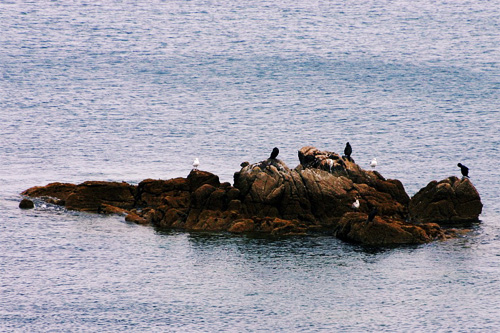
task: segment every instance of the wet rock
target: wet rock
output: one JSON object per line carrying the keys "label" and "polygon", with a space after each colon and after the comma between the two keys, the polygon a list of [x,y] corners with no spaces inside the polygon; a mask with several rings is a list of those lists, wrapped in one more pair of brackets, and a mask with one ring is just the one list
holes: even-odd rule
{"label": "wet rock", "polygon": [[127,183],[123,182],[87,181],[77,186],[72,193],[67,196],[66,201],[66,208],[68,209],[89,212],[100,212],[103,205],[109,205],[124,209],[132,209],[135,204],[135,200],[134,196],[137,188]]}
{"label": "wet rock", "polygon": [[414,222],[432,222],[448,224],[470,222],[474,222],[479,220],[479,216],[482,210],[482,205],[479,194],[468,178],[460,179],[453,176],[440,181],[433,181],[414,195],[411,199],[409,206],[409,212],[410,220]]}
{"label": "wet rock", "polygon": [[33,209],[34,207],[34,202],[28,199],[22,199],[19,205],[19,208],[24,209]]}
{"label": "wet rock", "polygon": [[68,183],[64,183],[54,182],[56,183],[51,183],[45,186],[39,186],[33,187],[22,192],[21,194],[26,196],[33,197],[41,197],[56,198],[60,200],[58,204],[61,204],[61,201],[65,201],[68,196],[76,189],[77,185]]}
{"label": "wet rock", "polygon": [[339,222],[335,235],[339,238],[346,241],[376,246],[386,246],[406,244],[422,244],[430,242],[436,239],[444,239],[444,233],[438,225],[434,224],[428,224],[423,226],[410,224],[400,220],[385,217],[375,216],[373,222],[367,222],[368,215],[362,213],[346,213]]}
{"label": "wet rock", "polygon": [[190,190],[189,181],[185,178],[175,178],[168,180],[160,180],[146,179],[139,183],[137,189],[137,205],[143,207],[150,207],[155,208],[163,204],[166,197],[175,197],[175,198],[188,196]]}
{"label": "wet rock", "polygon": [[144,218],[132,212],[125,216],[125,221],[143,225],[148,224],[148,221]]}

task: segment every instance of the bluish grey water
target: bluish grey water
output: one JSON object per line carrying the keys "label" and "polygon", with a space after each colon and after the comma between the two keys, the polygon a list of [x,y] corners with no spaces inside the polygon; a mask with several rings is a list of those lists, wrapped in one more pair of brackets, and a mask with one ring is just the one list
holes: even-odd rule
{"label": "bluish grey water", "polygon": [[[173,1],[109,1],[102,3],[46,1],[0,2],[0,330],[7,331],[439,331],[492,331],[500,327],[500,208],[499,199],[500,93],[500,1],[304,1],[225,1]],[[454,240],[409,248],[369,250],[326,237],[276,239],[257,239],[220,234],[160,233],[153,229],[124,223],[121,218],[71,213],[38,204],[34,211],[21,211],[17,207],[21,190],[55,181],[78,183],[87,180],[139,181],[146,178],[169,178],[188,175],[194,157],[200,158],[201,169],[216,173],[227,182],[243,161],[257,162],[267,157],[274,146],[280,147],[280,157],[291,167],[298,165],[297,150],[306,145],[341,152],[347,140],[353,145],[355,161],[366,167],[373,156],[379,160],[378,170],[386,177],[400,179],[411,196],[430,181],[460,174],[456,164],[461,161],[471,169],[471,178],[484,202],[482,221],[471,233]]]}

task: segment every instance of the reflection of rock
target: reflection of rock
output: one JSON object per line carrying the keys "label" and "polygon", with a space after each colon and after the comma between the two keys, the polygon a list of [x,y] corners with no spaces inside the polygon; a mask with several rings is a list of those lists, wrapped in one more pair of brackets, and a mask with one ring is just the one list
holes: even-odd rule
{"label": "reflection of rock", "polygon": [[435,181],[431,182],[412,197],[409,207],[410,213],[410,219],[415,222],[435,222],[439,223],[468,222],[478,221],[479,216],[482,210],[482,205],[479,194],[468,178],[461,179],[454,177],[449,177],[439,182]]}
{"label": "reflection of rock", "polygon": [[[234,186],[228,183],[221,183],[216,175],[198,170],[192,170],[188,177],[165,180],[146,179],[136,186],[125,183],[103,182],[88,182],[78,185],[56,183],[27,190],[23,195],[50,197],[65,202],[68,209],[125,215],[127,221],[142,224],[150,223],[160,228],[177,228],[187,230],[226,231],[234,233],[263,233],[275,235],[299,235],[320,231],[335,235],[344,240],[374,245],[405,244],[419,244],[446,237],[438,225],[430,223],[415,225],[407,223],[409,198],[399,180],[384,179],[378,172],[363,170],[354,162],[335,153],[320,151],[313,147],[304,147],[299,152],[300,165],[293,170],[277,159],[269,159],[253,164],[246,162],[241,164],[242,169],[234,174]],[[455,207],[455,202],[466,205],[471,202],[477,203],[472,189],[462,184],[448,185],[454,189],[453,195],[445,195],[445,202]],[[365,223],[368,213],[376,207],[379,212],[372,223]],[[354,213],[351,206],[356,197],[360,200],[360,208]],[[412,199],[412,205],[426,201]],[[431,221],[425,218],[416,220],[421,223]],[[429,214],[439,217],[432,209]],[[455,211],[464,212],[458,206]]]}

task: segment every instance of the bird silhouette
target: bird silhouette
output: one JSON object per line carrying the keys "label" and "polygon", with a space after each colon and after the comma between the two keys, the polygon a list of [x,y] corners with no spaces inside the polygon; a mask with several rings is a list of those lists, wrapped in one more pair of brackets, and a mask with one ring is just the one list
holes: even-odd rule
{"label": "bird silhouette", "polygon": [[275,146],[270,156],[270,159],[276,159],[279,153],[279,149],[276,147]]}
{"label": "bird silhouette", "polygon": [[366,223],[368,223],[373,222],[373,221],[375,217],[378,213],[378,210],[376,206],[370,213],[367,218]]}
{"label": "bird silhouette", "polygon": [[462,178],[469,178],[469,168],[460,163],[458,163],[457,166],[460,167],[462,176],[464,177]]}
{"label": "bird silhouette", "polygon": [[347,142],[344,150],[344,154],[350,162],[351,159],[352,149],[352,148],[349,142]]}

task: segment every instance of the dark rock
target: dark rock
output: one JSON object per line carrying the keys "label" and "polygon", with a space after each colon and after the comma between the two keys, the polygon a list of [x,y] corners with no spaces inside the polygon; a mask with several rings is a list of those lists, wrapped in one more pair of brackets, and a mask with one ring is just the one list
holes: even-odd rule
{"label": "dark rock", "polygon": [[346,213],[339,222],[335,235],[342,240],[369,245],[380,246],[387,246],[405,244],[420,244],[427,243],[436,239],[444,239],[444,234],[441,230],[438,225],[430,224],[421,226],[410,224],[400,220],[385,217],[375,216],[373,222],[366,222],[368,217],[365,213]]}
{"label": "dark rock", "polygon": [[220,181],[218,176],[213,174],[209,172],[197,170],[193,169],[190,173],[187,178],[188,184],[189,182],[189,189],[192,193],[193,192],[202,185],[207,184],[211,185],[217,188],[218,187],[220,186]]}
{"label": "dark rock", "polygon": [[24,209],[33,209],[34,207],[34,202],[28,199],[22,199],[19,205],[19,208]]}
{"label": "dark rock", "polygon": [[468,178],[460,179],[453,176],[437,182],[433,181],[431,182],[412,197],[409,206],[409,214],[411,222],[429,222],[444,223],[448,224],[453,223],[474,222],[479,220],[479,216],[482,210],[482,205],[479,194]]}
{"label": "dark rock", "polygon": [[145,207],[157,207],[163,203],[165,197],[174,197],[183,196],[183,194],[189,194],[190,188],[188,180],[185,178],[175,178],[168,180],[159,180],[147,179],[139,183],[137,189],[137,205]]}
{"label": "dark rock", "polygon": [[109,205],[124,209],[132,209],[135,205],[135,199],[134,197],[136,189],[135,187],[126,183],[95,181],[89,181],[79,185],[75,189],[66,199],[66,207],[67,209],[91,212],[100,212],[102,209],[102,205]]}

